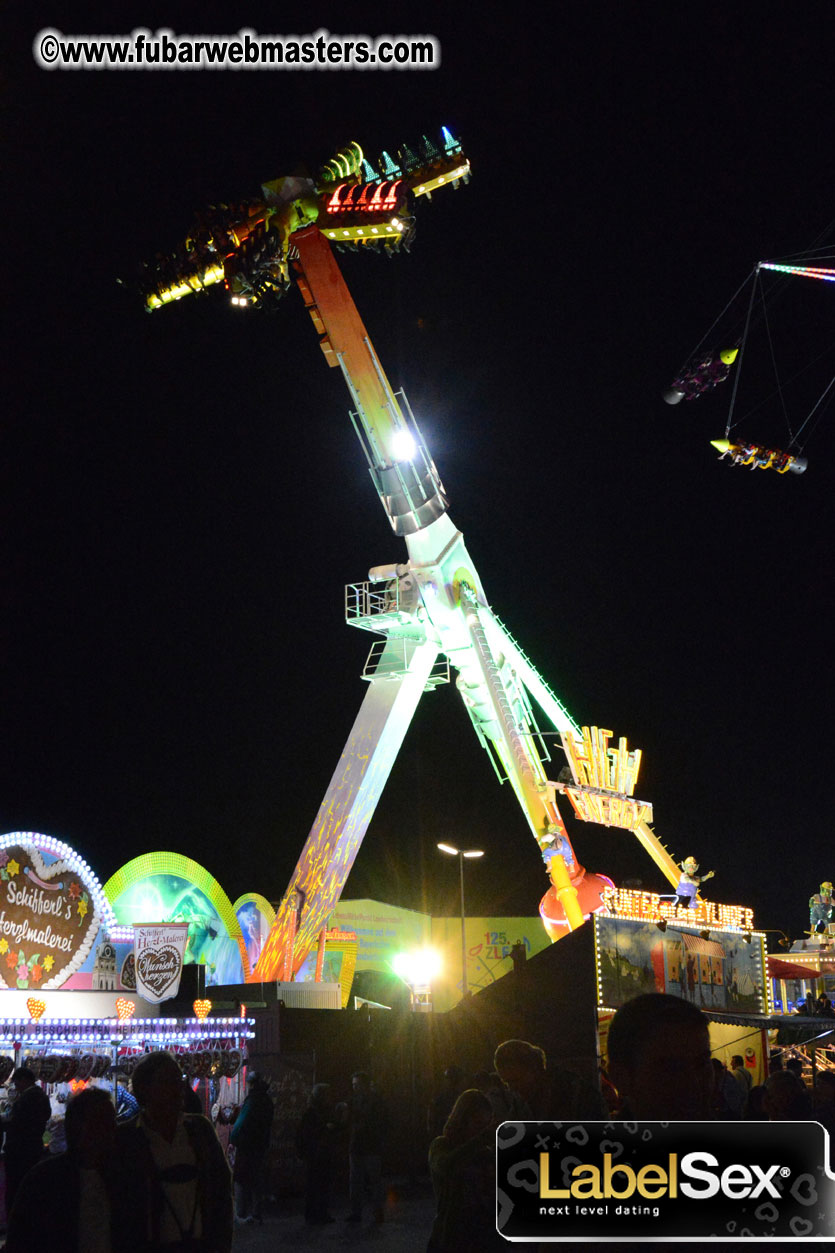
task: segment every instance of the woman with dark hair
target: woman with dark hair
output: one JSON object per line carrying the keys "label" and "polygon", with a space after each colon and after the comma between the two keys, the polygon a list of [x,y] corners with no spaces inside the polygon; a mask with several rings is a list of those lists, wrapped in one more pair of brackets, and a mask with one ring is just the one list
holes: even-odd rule
{"label": "woman with dark hair", "polygon": [[437,1205],[437,1211],[426,1253],[482,1253],[487,1250],[507,1247],[496,1231],[495,1119],[489,1098],[477,1089],[467,1089],[458,1097],[440,1136],[433,1141],[429,1150],[429,1167]]}

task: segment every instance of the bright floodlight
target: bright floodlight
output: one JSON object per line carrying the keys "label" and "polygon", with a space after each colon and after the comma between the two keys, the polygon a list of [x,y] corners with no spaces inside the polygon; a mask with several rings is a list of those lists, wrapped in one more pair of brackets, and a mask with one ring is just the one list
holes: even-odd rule
{"label": "bright floodlight", "polygon": [[435,950],[427,948],[410,952],[397,953],[392,960],[392,967],[395,973],[411,986],[428,986],[441,969],[441,960],[439,955]]}
{"label": "bright floodlight", "polygon": [[440,850],[453,855],[458,856],[459,850],[453,846],[443,843],[438,843],[437,846]]}
{"label": "bright floodlight", "polygon": [[444,843],[438,843],[437,846],[440,850],[452,855],[456,856],[460,855],[464,857],[471,858],[479,857],[484,855],[484,850],[461,850],[451,845]]}
{"label": "bright floodlight", "polygon": [[404,428],[400,428],[392,435],[391,447],[393,456],[396,461],[409,461],[414,457],[416,450],[416,445],[412,436],[408,430]]}

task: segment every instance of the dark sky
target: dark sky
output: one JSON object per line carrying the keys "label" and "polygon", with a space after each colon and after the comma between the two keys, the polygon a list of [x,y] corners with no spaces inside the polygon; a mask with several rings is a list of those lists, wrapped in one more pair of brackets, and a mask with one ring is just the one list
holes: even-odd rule
{"label": "dark sky", "polygon": [[[201,205],[255,195],[262,181],[321,162],[350,137],[375,154],[449,125],[473,162],[471,186],[422,204],[410,257],[345,257],[343,270],[392,382],[408,393],[493,606],[579,721],[609,727],[645,752],[638,794],[655,802],[656,830],[675,854],[716,869],[715,899],[753,905],[759,925],[798,932],[807,925],[806,900],[822,878],[833,878],[831,732],[831,546],[835,431],[825,417],[814,431],[805,477],[736,470],[717,463],[708,442],[725,431],[728,389],[672,410],[660,394],[756,262],[833,240],[831,8],[739,13],[731,6],[594,5],[504,6],[495,21],[482,6],[177,5],[70,5],[33,0],[5,42],[1,94],[5,181],[6,396],[0,443],[0,830],[46,831],[76,846],[104,879],[138,853],[168,848],[200,859],[228,891],[282,895],[365,690],[359,676],[371,639],[345,627],[342,588],[376,564],[406,559],[368,479],[339,372],[327,370],[296,291],[271,316],[231,309],[220,293],[148,315],[116,278],[181,240]],[[434,849],[441,838],[479,846],[488,854],[467,873],[472,911],[534,915],[547,882],[535,844],[507,786],[500,788],[452,686],[424,697],[345,891],[445,913],[458,907],[455,871]],[[246,24],[263,33],[435,33],[444,59],[437,72],[43,72],[31,58],[32,37],[47,25],[72,34],[156,29],[230,35]],[[756,326],[737,409],[748,437],[783,446],[789,437],[768,374],[767,329],[785,377],[819,356],[832,374],[833,288],[796,279]],[[577,852],[586,867],[663,890],[663,879],[630,835],[568,821]],[[803,396],[788,417],[796,429],[812,403]]]}

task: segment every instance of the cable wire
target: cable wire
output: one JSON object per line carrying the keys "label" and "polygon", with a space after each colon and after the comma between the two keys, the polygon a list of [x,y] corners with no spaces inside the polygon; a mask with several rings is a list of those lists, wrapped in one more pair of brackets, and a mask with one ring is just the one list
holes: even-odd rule
{"label": "cable wire", "polygon": [[726,440],[733,426],[732,422],[744,357],[744,352],[749,330],[754,301],[759,279],[759,265],[754,270],[748,309],[740,346],[738,364],[734,376],[734,382],[725,432]]}

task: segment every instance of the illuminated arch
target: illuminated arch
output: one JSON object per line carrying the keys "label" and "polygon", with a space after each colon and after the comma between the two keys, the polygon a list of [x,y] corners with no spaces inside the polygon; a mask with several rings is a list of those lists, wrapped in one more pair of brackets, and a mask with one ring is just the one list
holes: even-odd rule
{"label": "illuminated arch", "polygon": [[244,941],[234,908],[227,895],[214,877],[202,866],[192,859],[173,852],[152,852],[135,858],[120,868],[105,884],[103,889],[112,907],[127,889],[148,878],[158,875],[174,875],[185,880],[201,891],[214,907],[230,938],[237,944],[241,957],[244,980],[248,978],[250,969]]}
{"label": "illuminated arch", "polygon": [[[256,965],[263,947],[275,921],[275,910],[272,904],[261,894],[250,892],[242,895],[235,902],[233,907],[237,918],[240,917],[240,912],[248,906],[253,906],[262,920],[259,924],[259,936],[256,944],[253,937],[242,936],[252,968]],[[242,924],[242,934],[245,928]]]}
{"label": "illuminated arch", "polygon": [[265,918],[271,927],[275,919],[275,910],[272,904],[261,894],[250,892],[242,895],[234,902],[233,909],[236,915],[242,907],[248,904],[254,904]]}

